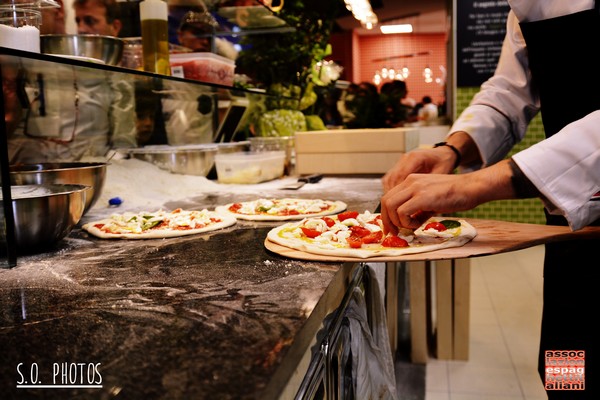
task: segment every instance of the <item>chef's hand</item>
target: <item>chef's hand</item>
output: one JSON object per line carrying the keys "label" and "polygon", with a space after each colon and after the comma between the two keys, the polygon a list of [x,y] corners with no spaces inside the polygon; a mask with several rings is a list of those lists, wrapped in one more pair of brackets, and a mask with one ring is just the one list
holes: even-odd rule
{"label": "chef's hand", "polygon": [[434,149],[417,149],[401,155],[399,159],[393,167],[386,173],[382,179],[383,187],[385,193],[404,181],[411,173],[429,173],[446,174],[452,172],[456,156],[451,149],[439,147]]}
{"label": "chef's hand", "polygon": [[[393,187],[401,183],[410,173],[435,173],[444,174],[451,173],[454,169],[457,159],[456,153],[449,146],[441,146],[436,148],[422,149],[413,150],[401,156],[397,163],[385,174],[382,180],[384,192],[390,191]],[[453,145],[461,154],[462,161],[472,161],[479,156],[476,145],[469,135],[464,132],[455,132],[447,140],[448,143]]]}
{"label": "chef's hand", "polygon": [[381,215],[385,233],[397,234],[400,227],[415,229],[422,225],[428,218],[435,214],[443,214],[469,210],[483,203],[494,200],[517,198],[511,182],[512,171],[506,159],[492,166],[471,173],[461,174],[430,174],[414,173],[409,175],[400,183],[385,193],[381,199]]}

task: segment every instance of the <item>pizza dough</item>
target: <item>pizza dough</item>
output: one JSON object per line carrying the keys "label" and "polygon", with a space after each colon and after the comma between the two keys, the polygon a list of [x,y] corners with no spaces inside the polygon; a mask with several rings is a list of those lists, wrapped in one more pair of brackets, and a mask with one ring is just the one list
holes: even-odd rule
{"label": "pizza dough", "polygon": [[138,213],[127,212],[122,214],[114,214],[109,218],[84,224],[81,228],[97,237],[107,239],[144,239],[169,238],[195,234],[217,230],[236,224],[236,218],[227,215],[223,215],[205,209],[201,211],[185,211],[181,209],[177,209],[170,212],[161,210],[154,212],[143,211]]}
{"label": "pizza dough", "polygon": [[267,199],[262,198],[252,201],[233,203],[216,207],[216,212],[226,215],[230,215],[240,219],[252,221],[273,221],[296,220],[308,217],[331,215],[344,211],[348,206],[343,202],[315,199],[299,199],[295,198]]}
{"label": "pizza dough", "polygon": [[[409,230],[404,230],[397,236],[407,242],[407,247],[386,247],[382,245],[383,238],[380,214],[374,214],[367,212],[340,222],[336,216],[328,217],[334,220],[334,224],[330,226],[319,222],[319,218],[307,218],[301,221],[288,223],[272,229],[267,235],[267,240],[282,246],[308,253],[336,257],[346,257],[362,259],[378,257],[393,257],[411,254],[433,251],[446,248],[462,246],[473,239],[477,234],[476,229],[465,220],[435,217],[431,218],[418,229],[413,232]],[[352,234],[352,225],[365,228],[375,235],[381,233],[379,241],[372,243],[364,243],[358,248],[352,248],[348,243],[348,239]],[[440,231],[432,228],[424,229],[430,222],[443,222],[450,226],[456,226]],[[312,238],[306,235],[304,230],[308,229],[323,231],[319,235]]]}

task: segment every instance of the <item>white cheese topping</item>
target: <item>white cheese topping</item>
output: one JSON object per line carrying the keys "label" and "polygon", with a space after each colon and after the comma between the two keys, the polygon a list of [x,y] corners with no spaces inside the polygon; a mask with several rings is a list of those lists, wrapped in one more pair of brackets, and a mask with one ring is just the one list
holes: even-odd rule
{"label": "white cheese topping", "polygon": [[149,212],[143,211],[138,213],[128,212],[121,214],[113,214],[108,222],[104,225],[103,230],[107,230],[114,233],[139,233],[154,228],[160,224],[160,229],[176,229],[187,228],[192,229],[201,228],[211,223],[214,216],[206,209],[199,211],[186,211],[178,209],[172,212],[168,212],[161,210],[154,212]]}
{"label": "white cheese topping", "polygon": [[243,203],[241,208],[236,212],[243,214],[253,215],[259,213],[266,213],[270,215],[286,215],[292,212],[296,212],[299,214],[305,214],[318,213],[329,208],[329,204],[323,200],[317,199],[282,199],[278,200],[264,199],[265,198]]}

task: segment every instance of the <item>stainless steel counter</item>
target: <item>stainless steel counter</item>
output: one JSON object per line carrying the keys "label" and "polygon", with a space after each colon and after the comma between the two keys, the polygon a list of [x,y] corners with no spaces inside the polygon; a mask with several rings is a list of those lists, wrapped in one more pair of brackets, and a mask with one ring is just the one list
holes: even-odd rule
{"label": "stainless steel counter", "polygon": [[[173,239],[153,240],[103,240],[94,238],[78,228],[53,249],[44,253],[20,256],[14,269],[0,269],[0,340],[2,344],[0,383],[4,398],[177,399],[271,399],[295,393],[305,372],[303,362],[325,317],[338,306],[356,265],[290,260],[267,251],[263,244],[267,231],[279,223],[240,222],[221,231]],[[342,200],[348,203],[349,209],[374,210],[382,193],[378,177],[325,177],[320,183],[308,185],[296,193],[277,189],[292,179],[244,187],[220,185],[218,191],[169,202],[168,207],[208,208],[238,200],[270,196],[296,196]],[[110,211],[94,209],[88,219]],[[18,387],[34,384],[34,388]]]}

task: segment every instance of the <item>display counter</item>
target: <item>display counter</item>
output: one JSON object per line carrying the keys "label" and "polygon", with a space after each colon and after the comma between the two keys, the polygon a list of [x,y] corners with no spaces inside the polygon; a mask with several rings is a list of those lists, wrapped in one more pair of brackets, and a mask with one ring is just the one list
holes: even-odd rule
{"label": "display counter", "polygon": [[[311,262],[288,259],[265,250],[263,243],[267,233],[276,223],[238,221],[234,226],[219,231],[170,239],[132,240],[106,240],[94,238],[80,229],[81,224],[108,214],[138,207],[145,209],[161,205],[166,208],[211,209],[218,205],[265,196],[297,196],[347,201],[350,210],[375,210],[381,194],[380,177],[326,177],[317,184],[309,184],[293,193],[278,188],[295,179],[288,178],[255,185],[220,185],[200,177],[186,177],[168,173],[142,161],[135,161],[135,165],[147,164],[155,178],[146,189],[131,187],[129,194],[123,192],[118,176],[109,168],[105,191],[97,204],[68,237],[47,252],[19,256],[16,268],[0,269],[0,339],[3,343],[0,384],[4,398],[61,398],[267,399],[293,398],[300,388],[325,320],[339,306],[360,265],[356,263]],[[122,208],[109,208],[106,200],[118,193],[124,197]],[[171,179],[170,190],[161,186],[161,179]],[[115,166],[133,160],[113,161]],[[122,169],[135,174],[129,166]]]}

